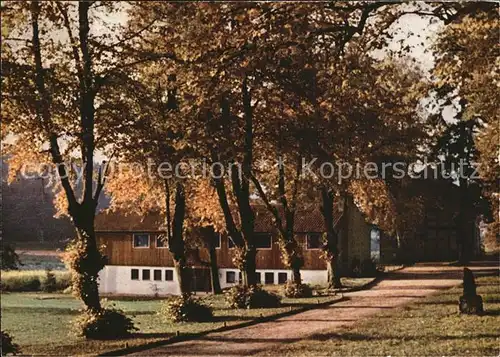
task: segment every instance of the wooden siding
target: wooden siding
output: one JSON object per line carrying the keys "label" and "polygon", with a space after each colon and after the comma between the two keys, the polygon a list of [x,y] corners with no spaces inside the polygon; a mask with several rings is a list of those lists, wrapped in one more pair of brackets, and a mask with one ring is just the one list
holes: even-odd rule
{"label": "wooden siding", "polygon": [[[173,266],[173,260],[168,248],[156,248],[156,238],[157,234],[150,233],[150,244],[148,248],[133,248],[133,232],[98,232],[97,235],[100,244],[104,246],[104,252],[108,258],[108,265],[139,266]],[[281,252],[274,236],[271,249],[257,249],[256,265],[258,269],[286,269],[281,260]],[[304,262],[303,270],[322,270],[326,269],[325,263],[321,257],[321,249],[306,249],[306,233],[297,233],[297,238],[303,250]],[[221,240],[221,248],[216,249],[219,268],[234,268],[235,266],[232,261],[233,249],[228,248],[228,236],[223,236]],[[189,264],[196,266],[201,266],[208,262],[208,253],[206,249],[200,248],[196,254],[188,254],[191,258]]]}

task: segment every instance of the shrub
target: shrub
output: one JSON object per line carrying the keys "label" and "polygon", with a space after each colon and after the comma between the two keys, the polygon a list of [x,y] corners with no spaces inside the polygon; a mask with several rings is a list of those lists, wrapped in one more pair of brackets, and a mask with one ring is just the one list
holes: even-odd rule
{"label": "shrub", "polygon": [[20,261],[19,257],[16,252],[15,254],[15,249],[11,246],[7,244],[3,244],[0,249],[1,249],[0,253],[1,269],[4,270],[17,270],[19,265],[23,265]]}
{"label": "shrub", "polygon": [[103,308],[98,312],[87,309],[73,321],[73,329],[76,335],[89,339],[102,340],[106,340],[123,338],[128,336],[136,329],[132,320],[128,317],[120,310],[112,308]]}
{"label": "shrub", "polygon": [[205,322],[213,319],[213,315],[211,307],[202,304],[199,299],[195,299],[191,294],[185,294],[184,295],[172,298],[166,301],[161,308],[160,313],[163,317],[169,321],[176,322]]}
{"label": "shrub", "polygon": [[53,292],[57,290],[57,286],[55,274],[53,273],[51,269],[47,268],[45,272],[45,276],[43,280],[42,281],[42,290],[45,292]]}
{"label": "shrub", "polygon": [[[44,288],[47,277],[47,272],[39,270],[33,270],[29,271],[12,271],[2,272],[1,277],[1,287],[2,291],[21,291],[19,292],[28,291],[39,291]],[[61,291],[67,288],[70,284],[71,277],[69,272],[65,271],[51,271],[55,278],[55,290]]]}
{"label": "shrub", "polygon": [[1,354],[2,356],[10,353],[15,354],[19,353],[20,351],[19,346],[13,342],[13,340],[11,336],[6,332],[5,333],[2,329],[1,334]]}
{"label": "shrub", "polygon": [[15,272],[15,274],[2,273],[1,282],[1,286],[3,291],[17,291],[21,292],[32,291],[39,291],[41,284],[39,275],[31,274],[27,274],[20,272]]}
{"label": "shrub", "polygon": [[242,285],[237,285],[226,291],[225,296],[228,305],[233,308],[272,308],[280,306],[280,297],[263,289],[259,285],[247,287]]}
{"label": "shrub", "polygon": [[313,293],[312,289],[309,285],[305,284],[297,284],[292,281],[287,281],[283,287],[283,295],[289,298],[305,298],[312,297]]}

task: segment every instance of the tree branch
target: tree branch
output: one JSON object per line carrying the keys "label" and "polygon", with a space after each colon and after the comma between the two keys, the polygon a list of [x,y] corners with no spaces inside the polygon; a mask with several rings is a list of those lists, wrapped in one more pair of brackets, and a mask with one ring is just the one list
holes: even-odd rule
{"label": "tree branch", "polygon": [[272,205],[268,198],[259,181],[252,173],[249,177],[256,188],[259,194],[259,196],[263,201],[266,207],[271,214],[273,214],[275,220],[277,225],[278,229],[283,236],[286,236],[286,230],[284,226],[278,210],[276,206]]}
{"label": "tree branch", "polygon": [[79,204],[76,198],[68,176],[66,168],[62,157],[60,153],[60,149],[57,140],[57,135],[51,129],[51,116],[49,106],[49,96],[45,86],[44,71],[42,63],[40,38],[39,35],[39,24],[40,4],[36,1],[32,1],[31,6],[31,16],[33,52],[35,65],[35,82],[39,97],[38,102],[38,106],[40,109],[41,115],[38,116],[43,130],[46,131],[49,138],[50,150],[53,161],[56,165],[60,179],[68,201],[69,213],[73,214],[75,209]]}

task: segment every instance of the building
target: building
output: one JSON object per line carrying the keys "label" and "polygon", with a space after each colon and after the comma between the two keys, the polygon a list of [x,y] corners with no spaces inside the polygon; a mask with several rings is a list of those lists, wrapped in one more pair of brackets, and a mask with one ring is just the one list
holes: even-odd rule
{"label": "building", "polygon": [[[460,219],[460,191],[458,186],[446,180],[433,178],[429,173],[430,178],[413,179],[407,183],[404,189],[412,194],[415,199],[420,198],[422,203],[422,216],[410,230],[400,232],[399,239],[384,232],[379,232],[380,241],[379,250],[381,264],[450,261],[459,259],[460,251],[459,231],[461,223]],[[469,215],[470,224],[468,225],[469,233],[471,256],[477,256],[481,254],[480,237],[478,230],[479,214],[478,208],[473,208]]]}
{"label": "building", "polygon": [[[100,244],[104,246],[104,251],[109,261],[100,274],[100,292],[106,294],[135,295],[156,295],[179,294],[179,289],[171,255],[167,246],[160,237],[165,232],[160,228],[164,219],[155,213],[144,217],[132,214],[126,215],[115,212],[103,212],[96,217],[96,233]],[[303,282],[311,284],[324,284],[327,280],[326,264],[322,258],[321,240],[325,232],[322,214],[317,210],[297,211],[295,228],[296,238],[303,249],[304,265],[301,271]],[[255,223],[257,253],[257,278],[263,284],[282,284],[291,278],[291,272],[282,263],[280,250],[276,240],[276,230],[272,223],[271,215],[263,208],[257,208]],[[339,245],[341,249],[341,266],[344,271],[351,269],[352,262],[360,262],[370,258],[370,235],[371,227],[353,203],[348,201],[346,212],[336,211],[336,227],[339,234]],[[234,244],[227,234],[219,234],[215,244],[220,282],[223,289],[239,283],[241,274],[232,261]],[[192,286],[194,291],[209,291],[211,284],[207,261],[209,257],[207,249],[194,247],[188,253],[188,259],[192,272]]]}

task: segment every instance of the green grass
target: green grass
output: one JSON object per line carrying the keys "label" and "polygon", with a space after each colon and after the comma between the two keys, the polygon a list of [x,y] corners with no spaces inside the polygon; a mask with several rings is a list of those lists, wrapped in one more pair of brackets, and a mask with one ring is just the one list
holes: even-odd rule
{"label": "green grass", "polygon": [[[181,334],[190,334],[208,331],[225,326],[230,326],[252,321],[262,317],[266,317],[311,305],[336,300],[339,296],[321,296],[305,299],[291,299],[283,298],[283,307],[272,309],[227,309],[223,296],[208,295],[203,298],[204,302],[213,306],[215,318],[213,322],[203,323],[172,323],[166,322],[157,314],[164,299],[152,299],[114,298],[105,299],[107,305],[113,305],[117,308],[122,309],[128,316],[132,317],[139,330],[132,338],[112,341],[87,341],[72,335],[68,332],[71,320],[78,314],[83,305],[70,295],[62,294],[28,293],[2,293],[2,329],[8,331],[13,336],[15,343],[20,345],[23,353],[53,355],[94,354],[167,339],[175,335],[177,331]],[[270,287],[272,291],[277,287]]]}
{"label": "green grass", "polygon": [[410,305],[383,313],[354,326],[345,328],[334,333],[326,331],[298,342],[284,345],[279,349],[272,351],[272,355],[297,356],[448,356],[498,356],[500,352],[500,280],[498,276],[477,278],[478,292],[483,298],[486,312],[484,316],[464,315],[458,314],[458,299],[462,291],[459,287],[447,290]]}

